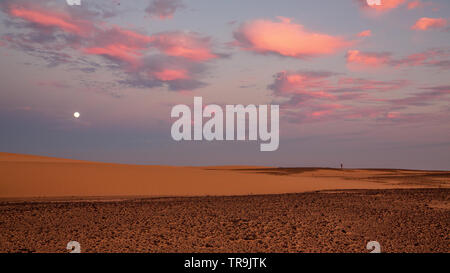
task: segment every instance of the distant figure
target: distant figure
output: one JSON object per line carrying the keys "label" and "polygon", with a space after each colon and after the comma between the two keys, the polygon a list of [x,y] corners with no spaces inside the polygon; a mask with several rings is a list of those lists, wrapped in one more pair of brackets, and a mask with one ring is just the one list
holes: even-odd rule
{"label": "distant figure", "polygon": [[340,164],[341,168],[342,170],[343,168],[343,163]]}

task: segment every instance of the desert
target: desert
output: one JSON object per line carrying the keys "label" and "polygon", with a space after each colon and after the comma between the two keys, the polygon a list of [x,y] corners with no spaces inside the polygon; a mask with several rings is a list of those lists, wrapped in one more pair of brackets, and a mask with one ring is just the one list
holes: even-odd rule
{"label": "desert", "polygon": [[325,252],[368,252],[365,245],[370,241],[379,241],[382,252],[450,252],[449,228],[450,218],[450,171],[367,169],[276,168],[243,166],[197,167],[142,166],[89,162],[55,158],[2,153],[0,157],[0,252],[68,252],[65,245],[70,241],[79,241],[83,252]]}

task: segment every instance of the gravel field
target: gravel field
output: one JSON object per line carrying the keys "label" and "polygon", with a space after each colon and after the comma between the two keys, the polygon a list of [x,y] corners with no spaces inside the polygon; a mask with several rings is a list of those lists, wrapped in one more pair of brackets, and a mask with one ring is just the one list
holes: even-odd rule
{"label": "gravel field", "polygon": [[362,190],[327,191],[293,194],[218,197],[189,197],[112,200],[59,201],[55,202],[0,202],[0,252],[68,252],[65,245],[72,240],[80,242],[82,252],[368,252],[365,245],[370,241],[379,241],[382,252],[450,252],[450,189],[424,189]]}

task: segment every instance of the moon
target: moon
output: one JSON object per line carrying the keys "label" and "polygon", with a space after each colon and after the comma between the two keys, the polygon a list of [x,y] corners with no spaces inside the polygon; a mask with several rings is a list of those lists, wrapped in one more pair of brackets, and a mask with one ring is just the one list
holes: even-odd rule
{"label": "moon", "polygon": [[79,112],[75,112],[73,115],[74,117],[78,119],[80,117],[80,113]]}

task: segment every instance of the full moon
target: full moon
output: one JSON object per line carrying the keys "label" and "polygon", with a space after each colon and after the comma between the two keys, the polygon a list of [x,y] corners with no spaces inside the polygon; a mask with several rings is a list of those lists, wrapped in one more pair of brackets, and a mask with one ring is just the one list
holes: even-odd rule
{"label": "full moon", "polygon": [[72,115],[76,118],[79,118],[80,117],[80,113],[79,112],[76,112]]}

